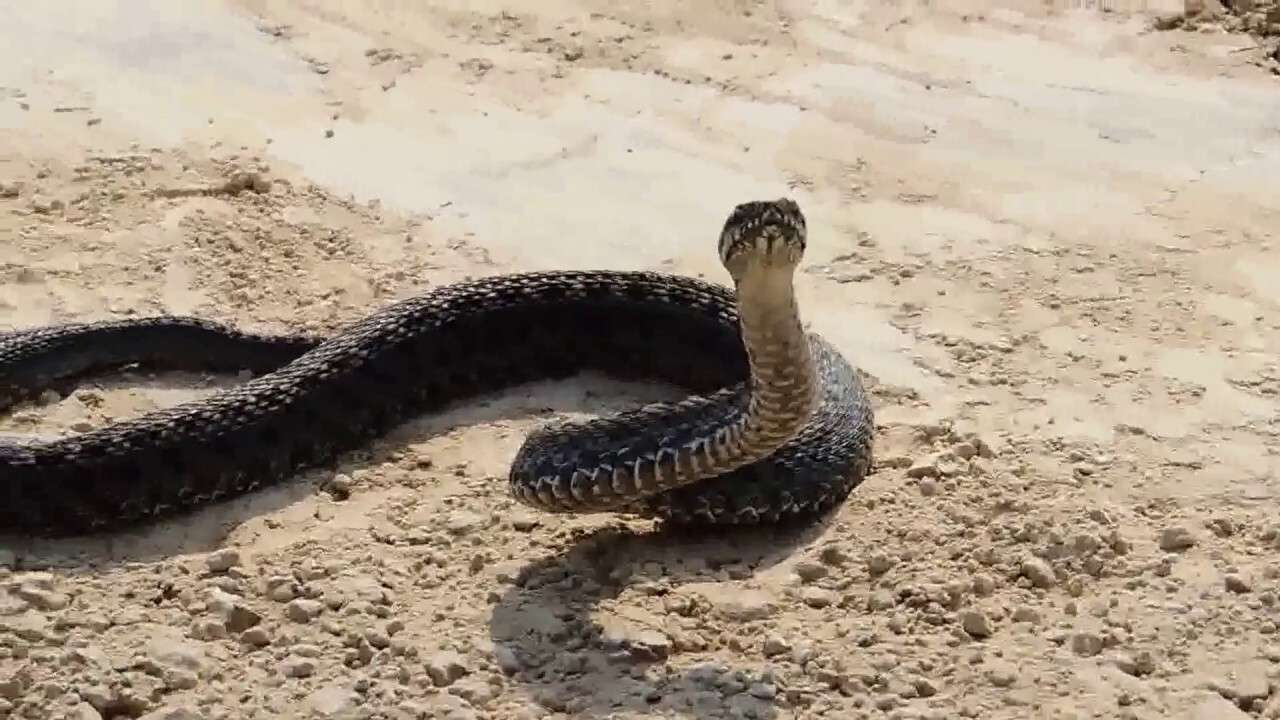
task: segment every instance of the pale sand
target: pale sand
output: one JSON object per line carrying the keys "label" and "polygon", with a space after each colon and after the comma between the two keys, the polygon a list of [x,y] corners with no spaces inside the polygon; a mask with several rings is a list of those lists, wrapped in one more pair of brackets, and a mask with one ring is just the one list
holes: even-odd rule
{"label": "pale sand", "polygon": [[[1246,35],[1148,30],[1150,14],[1085,10],[1045,13],[1040,3],[971,4],[927,11],[912,3],[806,2],[623,3],[299,0],[186,3],[68,0],[0,8],[0,328],[161,312],[199,314],[258,328],[330,331],[382,304],[464,277],[543,268],[652,268],[728,281],[714,254],[715,233],[735,202],[790,194],[807,212],[812,239],[799,285],[804,316],[868,374],[880,422],[877,470],[829,526],[786,542],[763,532],[690,539],[653,533],[647,523],[549,517],[512,505],[502,478],[523,435],[548,415],[616,411],[670,392],[587,380],[526,388],[415,423],[371,451],[330,470],[140,532],[89,541],[17,544],[1,550],[0,615],[0,715],[21,718],[643,718],[1280,718],[1275,579],[1280,568],[1280,363],[1280,85]],[[116,378],[4,418],[0,432],[56,435],[208,393],[235,378]],[[270,195],[153,197],[149,190],[215,186],[235,171],[261,171]]]}

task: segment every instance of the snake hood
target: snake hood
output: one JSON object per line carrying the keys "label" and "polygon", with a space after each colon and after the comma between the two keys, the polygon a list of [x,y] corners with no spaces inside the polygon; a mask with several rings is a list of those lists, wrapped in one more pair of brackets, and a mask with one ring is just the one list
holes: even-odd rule
{"label": "snake hood", "polygon": [[751,266],[780,266],[792,269],[800,262],[806,247],[807,239],[806,221],[797,203],[787,197],[771,201],[753,201],[737,205],[726,220],[720,235],[719,250],[721,261],[736,280]]}

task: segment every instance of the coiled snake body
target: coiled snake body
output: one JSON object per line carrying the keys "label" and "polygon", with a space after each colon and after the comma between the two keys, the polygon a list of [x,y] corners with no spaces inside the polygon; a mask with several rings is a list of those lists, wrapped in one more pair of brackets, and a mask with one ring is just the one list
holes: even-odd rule
{"label": "coiled snake body", "polygon": [[553,512],[617,512],[687,523],[733,524],[771,522],[830,510],[864,479],[871,465],[873,415],[857,373],[832,345],[801,327],[791,282],[807,241],[804,216],[791,200],[739,204],[729,217],[720,236],[720,254],[738,292],[708,282],[652,272],[558,271],[488,277],[452,285],[389,306],[328,337],[254,335],[194,318],[164,317],[45,327],[0,335],[0,405],[85,374],[135,363],[149,368],[224,371],[247,369],[264,374],[215,395],[66,437],[0,445],[0,533],[66,535],[118,528],[243,493],[327,462],[383,434],[409,418],[467,398],[536,380],[565,378],[592,370],[620,379],[665,381],[695,393],[680,402],[654,404],[612,416],[536,429],[518,451],[509,476],[511,492],[520,502]]}

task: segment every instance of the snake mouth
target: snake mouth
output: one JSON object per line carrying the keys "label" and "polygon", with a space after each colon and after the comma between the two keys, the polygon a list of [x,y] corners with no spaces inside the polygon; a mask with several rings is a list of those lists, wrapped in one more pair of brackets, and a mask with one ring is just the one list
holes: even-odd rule
{"label": "snake mouth", "polygon": [[749,264],[756,263],[767,266],[794,267],[803,255],[807,239],[806,220],[797,203],[788,197],[769,201],[752,201],[737,205],[726,221],[721,233],[719,249],[722,262],[735,276]]}

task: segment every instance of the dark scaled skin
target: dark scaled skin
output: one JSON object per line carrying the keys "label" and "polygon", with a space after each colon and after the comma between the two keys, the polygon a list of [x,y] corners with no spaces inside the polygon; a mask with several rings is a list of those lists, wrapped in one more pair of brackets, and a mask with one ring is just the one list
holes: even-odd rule
{"label": "dark scaled skin", "polygon": [[807,335],[817,401],[800,430],[764,458],[683,486],[617,493],[606,502],[545,501],[547,472],[588,477],[599,465],[704,439],[750,414],[752,364],[745,349],[735,291],[712,283],[654,272],[562,271],[488,277],[441,288],[376,311],[329,338],[260,335],[191,318],[162,317],[41,328],[0,335],[0,407],[77,377],[133,363],[149,368],[225,371],[248,368],[265,374],[209,397],[64,438],[20,444],[0,442],[0,534],[69,535],[124,528],[286,480],[302,469],[329,464],[410,419],[468,399],[536,380],[567,378],[587,370],[626,380],[655,380],[682,386],[695,395],[680,404],[652,406],[598,421],[567,436],[554,429],[534,433],[513,462],[512,493],[524,502],[558,512],[618,511],[688,523],[772,522],[831,509],[865,478],[871,463],[873,416],[857,373],[837,351],[816,335]]}

